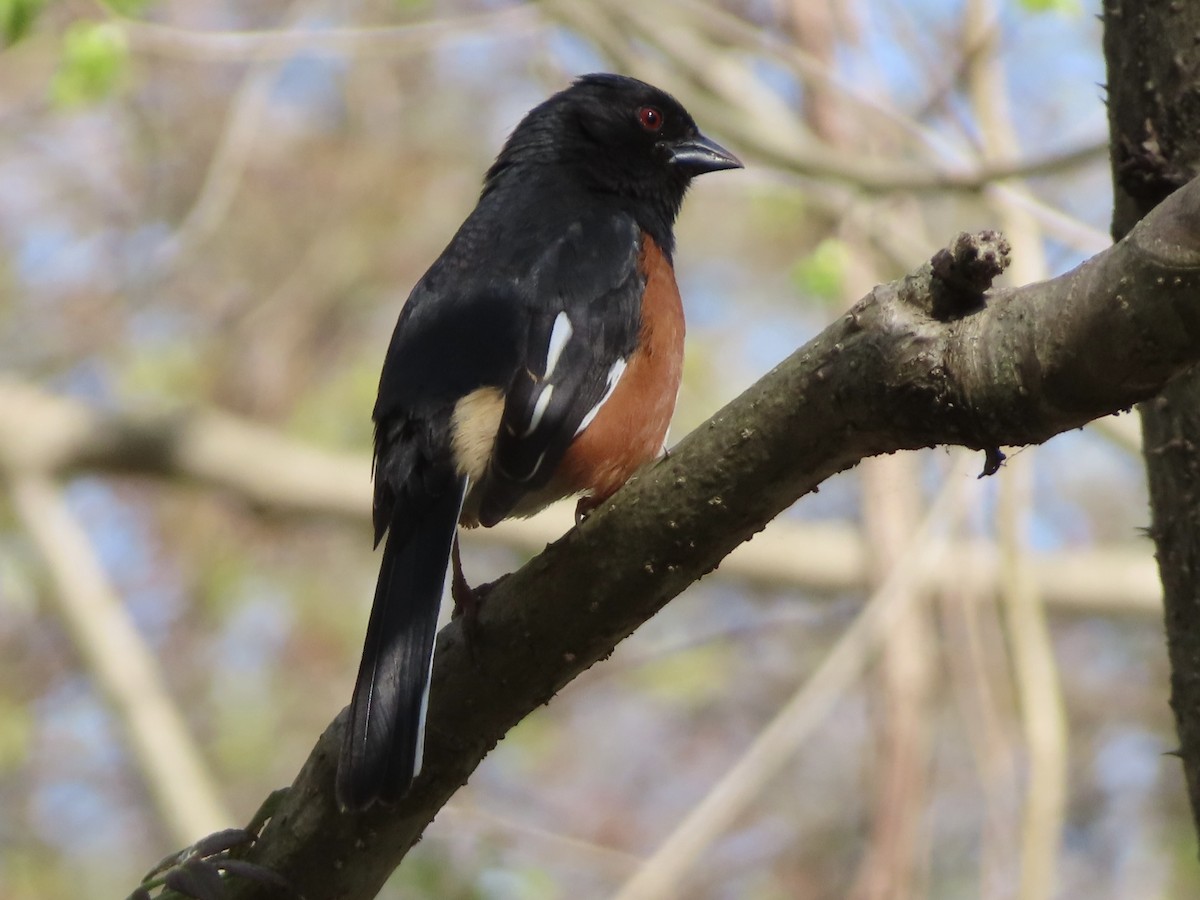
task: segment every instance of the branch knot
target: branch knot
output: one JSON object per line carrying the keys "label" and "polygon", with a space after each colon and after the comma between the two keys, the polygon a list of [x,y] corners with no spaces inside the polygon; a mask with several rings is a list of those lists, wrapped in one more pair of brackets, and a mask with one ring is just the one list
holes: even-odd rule
{"label": "branch knot", "polygon": [[939,320],[946,321],[962,317],[984,307],[984,294],[992,285],[993,280],[1006,269],[1010,262],[1011,246],[1001,233],[989,230],[974,234],[960,233],[950,246],[937,252],[930,261],[932,272],[933,315]]}

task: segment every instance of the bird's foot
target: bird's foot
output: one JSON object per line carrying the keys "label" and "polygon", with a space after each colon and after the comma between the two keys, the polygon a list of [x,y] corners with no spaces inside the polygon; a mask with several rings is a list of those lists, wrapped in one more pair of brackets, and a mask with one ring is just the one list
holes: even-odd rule
{"label": "bird's foot", "polygon": [[581,525],[590,515],[606,498],[602,497],[595,497],[590,495],[586,495],[579,498],[576,505],[575,514],[575,522],[576,526]]}
{"label": "bird's foot", "polygon": [[170,890],[182,896],[202,900],[227,896],[227,878],[240,877],[277,890],[280,897],[301,897],[300,893],[280,874],[271,869],[241,858],[256,841],[262,828],[287,793],[286,788],[272,792],[246,828],[230,828],[204,837],[185,849],[164,858],[144,877],[141,884],[129,896],[129,900],[150,900],[153,891]]}

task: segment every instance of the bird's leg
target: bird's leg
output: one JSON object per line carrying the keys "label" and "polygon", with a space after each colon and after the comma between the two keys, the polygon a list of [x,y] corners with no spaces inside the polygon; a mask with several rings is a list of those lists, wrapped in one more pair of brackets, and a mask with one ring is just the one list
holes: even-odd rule
{"label": "bird's leg", "polygon": [[492,582],[484,583],[472,588],[465,578],[462,567],[458,535],[456,531],[451,551],[451,593],[454,605],[452,618],[461,618],[465,643],[470,657],[474,660],[476,647],[479,641],[479,633],[478,620],[484,601],[494,588],[509,575],[503,575]]}
{"label": "bird's leg", "polygon": [[478,617],[478,597],[465,578],[462,567],[458,533],[456,529],[451,550],[452,571],[451,578],[451,593],[454,604],[453,618],[464,617],[464,625]]}
{"label": "bird's leg", "polygon": [[469,657],[474,661],[475,655],[475,648],[478,642],[478,619],[483,600],[491,585],[482,585],[477,589],[473,589],[465,578],[462,567],[458,533],[456,529],[451,552],[452,569],[451,580],[451,593],[454,605],[452,618],[462,618],[463,633]]}

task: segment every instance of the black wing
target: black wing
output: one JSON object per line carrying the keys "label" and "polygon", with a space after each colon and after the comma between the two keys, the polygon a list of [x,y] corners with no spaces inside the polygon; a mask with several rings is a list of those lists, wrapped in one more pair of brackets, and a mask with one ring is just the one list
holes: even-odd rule
{"label": "black wing", "polygon": [[419,506],[427,492],[426,480],[438,481],[455,467],[451,449],[451,414],[458,399],[485,385],[501,386],[511,380],[523,353],[525,327],[519,299],[510,292],[508,296],[496,290],[436,300],[423,281],[413,292],[398,323],[387,354],[373,417],[376,423],[373,519],[377,544],[394,518],[403,517],[404,507],[413,501]]}
{"label": "black wing", "polygon": [[488,526],[504,518],[523,495],[547,484],[574,437],[585,427],[615,387],[636,344],[641,324],[641,299],[644,282],[638,266],[641,232],[631,217],[611,214],[591,220],[577,221],[565,230],[540,259],[528,283],[525,352],[505,390],[506,402],[488,476],[481,487],[480,522]]}
{"label": "black wing", "polygon": [[470,220],[414,290],[398,321],[384,365],[376,408],[374,520],[377,540],[388,537],[339,764],[337,792],[343,806],[362,809],[377,799],[393,800],[404,794],[420,765],[436,620],[451,541],[467,485],[465,477],[455,472],[451,435],[453,409],[458,400],[480,387],[493,386],[506,391],[506,401],[490,467],[482,485],[480,521],[490,525],[504,517],[524,493],[545,485],[571,442],[612,389],[636,343],[640,322],[642,279],[637,266],[640,233],[632,219],[611,213],[579,221],[561,197],[556,205],[569,224],[555,232],[544,216],[538,229],[522,229],[520,221],[505,221],[490,229]]}

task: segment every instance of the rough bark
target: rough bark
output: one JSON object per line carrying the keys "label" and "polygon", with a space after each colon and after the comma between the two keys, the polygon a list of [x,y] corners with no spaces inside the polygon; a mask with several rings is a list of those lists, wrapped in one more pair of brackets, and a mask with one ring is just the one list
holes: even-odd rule
{"label": "rough bark", "polygon": [[[284,875],[310,898],[372,897],[436,813],[508,729],[614,648],[617,643],[796,499],[868,455],[941,444],[960,444],[979,449],[1034,443],[1157,394],[1168,380],[1200,359],[1200,180],[1177,193],[1119,245],[1053,281],[982,295],[1005,250],[994,235],[961,239],[921,269],[898,282],[878,287],[830,327],[735,400],[588,519],[496,587],[483,609],[474,661],[469,660],[457,622],[439,635],[424,771],[408,797],[396,807],[343,816],[334,807],[332,784],[343,717],[329,726],[249,856]],[[269,896],[263,889],[241,884],[236,897]]]}
{"label": "rough bark", "polygon": [[[1200,171],[1200,3],[1107,1],[1104,13],[1114,191],[1113,236],[1119,239],[1175,189]],[[1200,453],[1200,374],[1192,371],[1170,383],[1160,395],[1138,408],[1142,418],[1154,540],[1164,591],[1165,622],[1172,676],[1171,697],[1194,822],[1200,831],[1200,579]]]}

